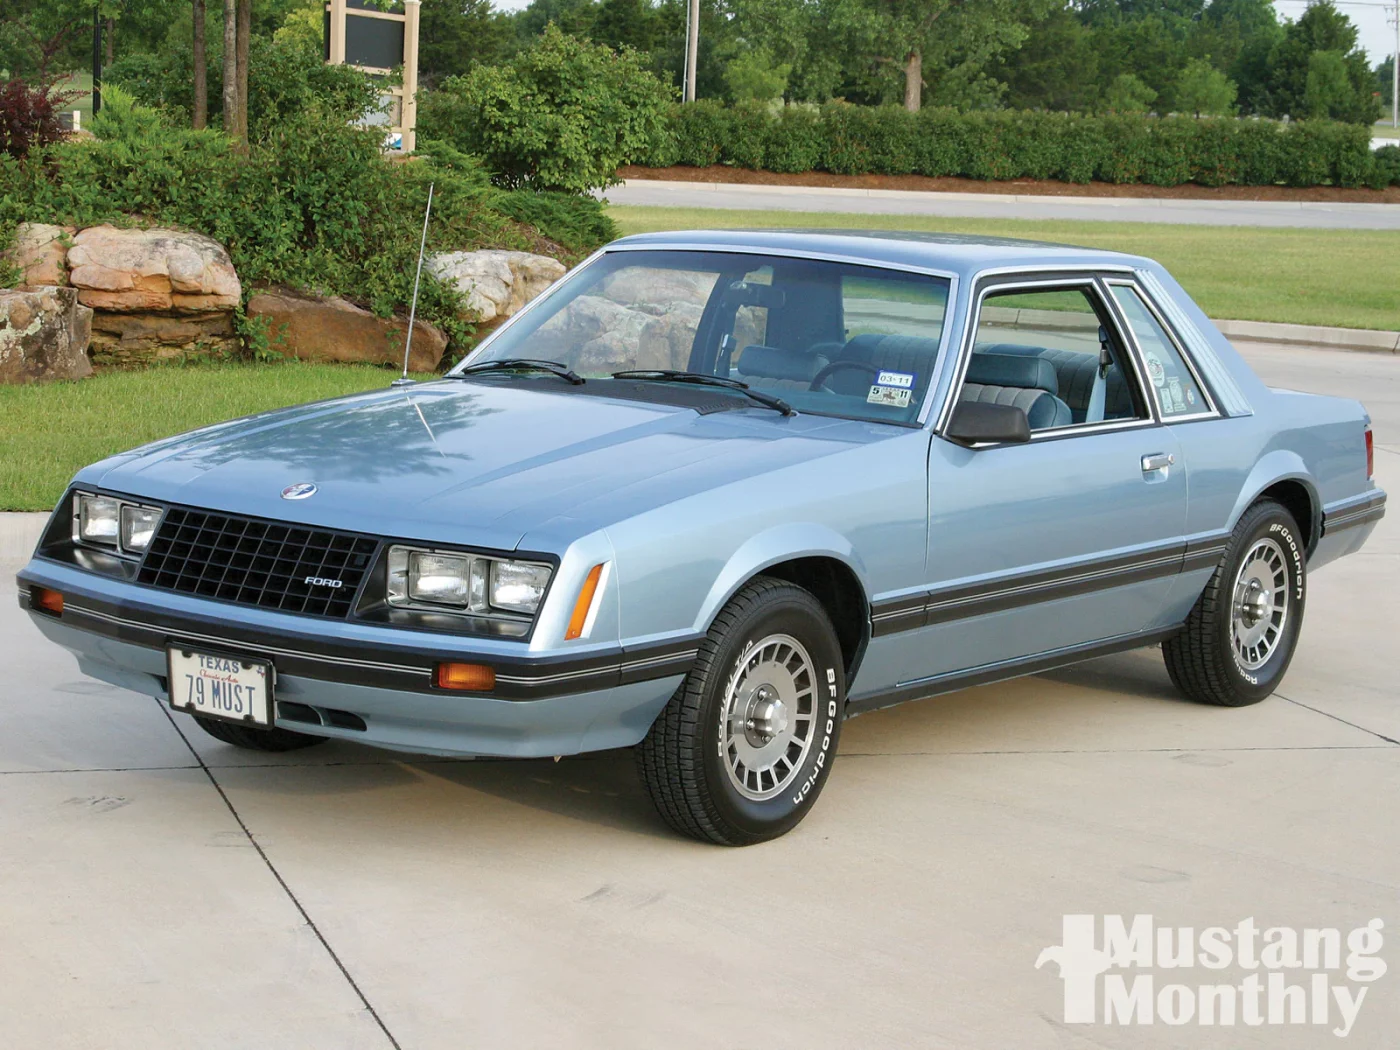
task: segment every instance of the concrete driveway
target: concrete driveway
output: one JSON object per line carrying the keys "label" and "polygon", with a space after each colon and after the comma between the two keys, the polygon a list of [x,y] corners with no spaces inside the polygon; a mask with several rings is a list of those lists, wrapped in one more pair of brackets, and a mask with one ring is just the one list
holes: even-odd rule
{"label": "concrete driveway", "polygon": [[[1314,577],[1301,647],[1281,694],[1242,711],[1195,706],[1174,695],[1155,649],[865,716],[848,725],[834,774],[813,815],[791,836],[761,847],[730,851],[676,839],[654,817],[623,752],[553,763],[414,760],[338,743],[284,757],[243,753],[215,742],[153,700],[83,680],[69,656],[45,644],[14,606],[12,564],[0,581],[0,1040],[6,1050],[214,1048],[766,1048],[810,1047],[1091,1048],[1393,1047],[1400,1018],[1400,830],[1400,687],[1395,680],[1400,595],[1400,514],[1389,516],[1364,552]],[[1341,927],[1384,919],[1389,973],[1373,984],[1345,1041],[1326,1026],[1065,1026],[1056,967],[1034,968],[1041,949],[1059,943],[1064,913],[1150,913],[1164,926]],[[1378,475],[1392,492],[1400,490],[1400,360],[1387,356],[1251,347],[1252,360],[1271,383],[1365,398],[1376,421]],[[1198,970],[1173,978],[1191,984],[1240,979]]]}

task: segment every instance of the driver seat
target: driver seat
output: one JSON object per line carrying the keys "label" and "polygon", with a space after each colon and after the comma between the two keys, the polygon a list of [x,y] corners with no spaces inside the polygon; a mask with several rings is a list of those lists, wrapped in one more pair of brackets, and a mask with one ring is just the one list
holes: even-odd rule
{"label": "driver seat", "polygon": [[[901,372],[926,378],[938,357],[939,341],[921,337],[873,333],[860,335],[848,340],[837,360],[863,362],[875,369]],[[844,369],[831,374],[825,381],[829,388],[839,394],[859,396],[868,391],[873,381],[871,372],[858,369]]]}

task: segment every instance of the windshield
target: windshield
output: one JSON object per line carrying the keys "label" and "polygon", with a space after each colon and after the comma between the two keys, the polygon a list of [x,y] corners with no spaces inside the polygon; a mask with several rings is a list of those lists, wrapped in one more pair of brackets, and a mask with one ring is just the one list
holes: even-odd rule
{"label": "windshield", "polygon": [[949,288],[948,279],[845,263],[743,253],[647,250],[609,252],[574,274],[468,362],[474,366],[488,361],[522,358],[558,362],[585,378],[602,378],[621,371],[664,369],[737,379],[757,391],[779,397],[799,411],[876,421],[915,422],[937,358]]}

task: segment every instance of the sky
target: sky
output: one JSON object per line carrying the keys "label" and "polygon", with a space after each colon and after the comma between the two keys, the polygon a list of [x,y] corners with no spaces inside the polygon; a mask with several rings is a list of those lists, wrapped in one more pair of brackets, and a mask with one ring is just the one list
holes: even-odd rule
{"label": "sky", "polygon": [[[1388,15],[1393,17],[1394,5],[1379,6],[1382,0],[1334,0],[1358,27],[1360,44],[1368,54],[1371,65],[1375,65],[1394,52],[1396,44],[1394,27],[1387,22]],[[1296,19],[1306,10],[1307,0],[1273,0],[1281,17]],[[494,0],[494,6],[501,10],[517,10],[528,6],[529,0]]]}

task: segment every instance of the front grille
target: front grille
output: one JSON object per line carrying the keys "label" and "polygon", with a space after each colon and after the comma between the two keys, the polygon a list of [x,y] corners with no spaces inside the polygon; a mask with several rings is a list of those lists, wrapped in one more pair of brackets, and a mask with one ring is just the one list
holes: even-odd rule
{"label": "front grille", "polygon": [[[181,508],[168,509],[137,575],[140,583],[177,592],[282,611],[329,617],[346,617],[362,580],[372,562],[378,541],[366,536]],[[307,579],[341,582],[339,587],[320,582],[308,585]]]}

